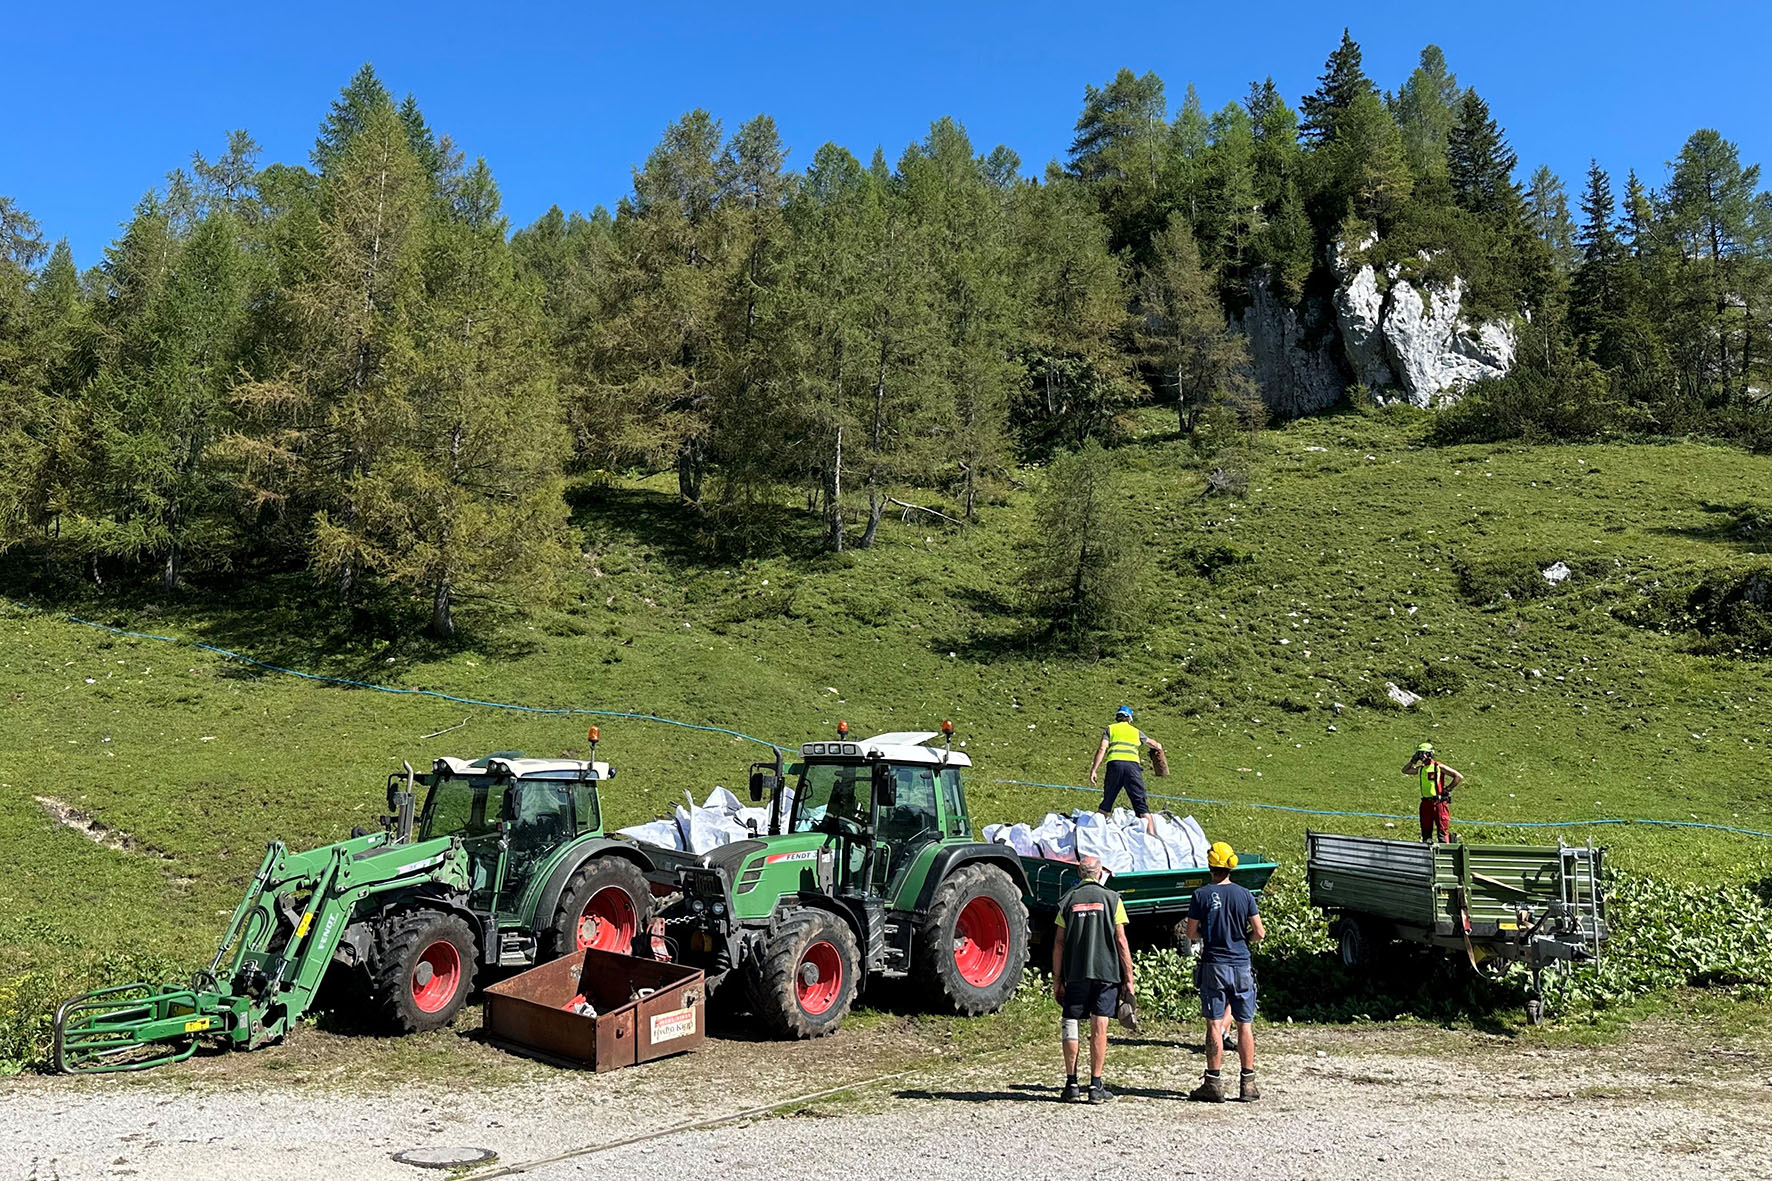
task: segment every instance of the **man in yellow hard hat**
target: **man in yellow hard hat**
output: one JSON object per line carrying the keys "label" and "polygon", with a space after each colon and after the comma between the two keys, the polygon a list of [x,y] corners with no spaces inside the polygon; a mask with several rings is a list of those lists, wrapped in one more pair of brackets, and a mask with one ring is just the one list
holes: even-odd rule
{"label": "man in yellow hard hat", "polygon": [[[1154,832],[1154,820],[1149,812],[1140,758],[1141,747],[1149,746],[1153,753],[1153,760],[1159,760],[1164,754],[1161,744],[1143,734],[1133,723],[1133,712],[1130,706],[1122,705],[1117,709],[1114,720],[1104,731],[1089,776],[1090,785],[1095,787],[1105,760],[1107,776],[1100,812],[1109,815],[1120,792],[1124,790],[1135,814],[1142,819],[1147,830]],[[1163,765],[1158,765],[1159,774],[1165,773]]]}
{"label": "man in yellow hard hat", "polygon": [[1421,841],[1431,843],[1450,843],[1450,802],[1453,790],[1463,782],[1463,774],[1436,759],[1433,744],[1424,742],[1420,744],[1403,769],[1403,774],[1418,774],[1421,794],[1420,809]]}
{"label": "man in yellow hard hat", "polygon": [[1187,916],[1187,937],[1190,943],[1201,943],[1199,978],[1203,1017],[1207,1021],[1206,1050],[1207,1062],[1202,1084],[1188,1095],[1194,1101],[1223,1102],[1226,1098],[1221,1072],[1227,1024],[1234,1019],[1241,1070],[1238,1098],[1248,1102],[1260,1098],[1254,1070],[1254,1041],[1252,1023],[1256,1008],[1256,992],[1249,945],[1266,937],[1255,896],[1247,889],[1229,879],[1239,860],[1231,846],[1222,841],[1211,844],[1207,857],[1211,883],[1194,891]]}

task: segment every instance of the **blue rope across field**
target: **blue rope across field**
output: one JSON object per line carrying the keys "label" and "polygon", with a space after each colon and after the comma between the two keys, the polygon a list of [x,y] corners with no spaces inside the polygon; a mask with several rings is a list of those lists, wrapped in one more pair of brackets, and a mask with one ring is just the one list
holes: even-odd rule
{"label": "blue rope across field", "polygon": [[306,680],[374,691],[394,695],[427,697],[470,706],[552,716],[584,716],[626,719],[655,723],[694,731],[721,734],[769,747],[773,750],[786,750],[768,741],[728,728],[687,722],[637,712],[569,707],[546,707],[487,701],[463,697],[434,690],[387,686],[348,678],[304,672],[272,664],[229,650],[197,641],[122,629],[69,615],[70,622],[124,637],[157,641],[196,648],[273,672]]}
{"label": "blue rope across field", "polygon": [[[1527,829],[1631,825],[1709,830],[1772,839],[1772,832],[1704,822],[1637,818],[1602,818],[1596,819],[1541,822],[1497,820],[1462,819],[1460,824]],[[1315,809],[1242,800],[1226,800],[1147,793],[1147,799],[1225,807],[1242,807],[1308,815],[1371,818],[1391,820],[1416,820],[1416,816],[1359,811]],[[1075,785],[998,779],[993,783],[1101,795],[1100,789]]]}
{"label": "blue rope across field", "polygon": [[[474,707],[553,716],[585,716],[632,720],[728,736],[785,752],[796,750],[729,728],[688,722],[639,712],[571,707],[546,707],[479,700],[433,690],[387,686],[349,678],[305,672],[280,666],[199,641],[123,629],[68,615],[67,622],[125,637],[192,647],[276,673],[305,680],[395,695],[426,697]],[[1772,840],[1772,832],[1706,822],[1639,818],[1602,818],[1598,819],[1538,822],[1495,820],[1463,820],[1464,824],[1525,829],[1609,826],[1638,826],[1710,830]],[[1317,809],[1244,800],[1226,800],[1150,793],[1149,799],[1223,807],[1241,807],[1305,815],[1363,818],[1408,821],[1415,816],[1361,811]],[[998,779],[998,784],[1097,794],[1097,789],[1077,785]],[[13,603],[18,610],[32,610],[22,604]]]}

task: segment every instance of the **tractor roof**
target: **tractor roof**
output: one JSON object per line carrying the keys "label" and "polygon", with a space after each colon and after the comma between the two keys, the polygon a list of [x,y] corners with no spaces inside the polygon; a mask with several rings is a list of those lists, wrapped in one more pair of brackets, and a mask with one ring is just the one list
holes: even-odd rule
{"label": "tractor roof", "polygon": [[567,759],[545,759],[493,756],[473,761],[445,756],[436,760],[436,765],[455,776],[506,775],[520,779],[577,779],[587,768],[592,779],[605,780],[613,778],[614,770],[606,761],[587,762]]}
{"label": "tractor roof", "polygon": [[929,740],[939,737],[938,732],[889,732],[871,738],[808,743],[801,745],[802,756],[837,756],[860,757],[877,753],[878,757],[890,762],[968,767],[972,765],[969,757],[963,752],[946,750],[925,745]]}

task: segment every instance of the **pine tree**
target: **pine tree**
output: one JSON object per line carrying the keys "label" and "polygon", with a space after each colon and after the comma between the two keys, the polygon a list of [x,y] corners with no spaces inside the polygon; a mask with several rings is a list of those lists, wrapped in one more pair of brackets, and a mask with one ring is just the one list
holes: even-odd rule
{"label": "pine tree", "polygon": [[1153,229],[1171,146],[1163,81],[1152,71],[1140,77],[1123,68],[1105,88],[1086,84],[1084,107],[1077,121],[1070,151],[1070,172],[1093,185],[1113,229],[1115,248],[1139,247]]}
{"label": "pine tree", "polygon": [[1576,248],[1576,230],[1568,208],[1567,195],[1563,183],[1548,166],[1541,165],[1533,172],[1526,194],[1529,215],[1538,236],[1549,249],[1555,269],[1559,275],[1567,275],[1572,272],[1580,256]]}
{"label": "pine tree", "polygon": [[1139,288],[1140,326],[1137,339],[1150,364],[1160,373],[1164,391],[1175,398],[1182,433],[1192,433],[1207,407],[1223,403],[1245,415],[1255,415],[1259,401],[1249,376],[1250,362],[1243,338],[1230,330],[1212,278],[1203,268],[1196,244],[1184,218],[1177,214],[1153,242],[1153,259],[1143,275]]}
{"label": "pine tree", "polygon": [[1523,200],[1519,186],[1511,179],[1518,161],[1487,105],[1473,89],[1467,89],[1460,98],[1448,144],[1448,176],[1455,201],[1462,208],[1475,214],[1512,217],[1519,215]]}
{"label": "pine tree", "polygon": [[316,170],[323,174],[329,171],[338,158],[371,119],[392,108],[391,96],[377,75],[372,65],[365,63],[358,70],[332,105],[309,156]]}
{"label": "pine tree", "polygon": [[259,512],[315,524],[307,544],[315,569],[334,578],[341,602],[356,602],[359,577],[376,544],[364,518],[378,489],[364,478],[374,472],[381,451],[392,444],[412,415],[413,323],[419,292],[419,253],[432,192],[409,147],[406,129],[384,92],[378,108],[351,107],[353,131],[330,157],[319,190],[309,255],[292,296],[291,353],[283,368],[234,390],[244,421],[230,441],[249,503]]}
{"label": "pine tree", "polygon": [[1024,545],[1028,555],[1021,578],[1029,618],[1037,620],[1045,638],[1080,653],[1095,652],[1136,623],[1141,603],[1142,558],[1120,520],[1124,495],[1112,459],[1097,441],[1092,440],[1051,464],[1038,496],[1033,527]]}
{"label": "pine tree", "polygon": [[1455,120],[1454,110],[1460,96],[1455,75],[1449,71],[1443,52],[1437,45],[1430,44],[1421,51],[1419,63],[1400,89],[1394,104],[1395,115],[1401,131],[1407,160],[1412,173],[1418,178],[1446,175],[1447,170],[1447,145]]}
{"label": "pine tree", "polygon": [[1024,189],[1016,206],[1016,271],[1022,282],[1021,304],[1027,312],[1018,353],[1028,375],[1011,412],[1027,439],[1036,446],[1081,444],[1085,439],[1110,437],[1120,414],[1138,398],[1124,347],[1128,333],[1127,296],[1120,261],[1110,252],[1109,231],[1090,193],[1080,181],[1054,170],[1043,186]]}
{"label": "pine tree", "polygon": [[1378,98],[1377,88],[1363,70],[1361,49],[1345,28],[1340,43],[1327,60],[1316,91],[1301,100],[1302,132],[1307,141],[1322,146],[1332,145],[1343,132],[1343,121],[1358,101],[1365,97]]}
{"label": "pine tree", "polygon": [[973,519],[986,480],[1002,463],[1006,410],[1017,369],[1006,348],[1016,316],[1003,204],[998,194],[987,186],[963,127],[946,117],[933,124],[928,138],[907,152],[899,167],[915,232],[925,239],[933,289],[932,312],[939,326],[937,340],[926,355],[935,367],[933,380],[953,414],[945,444],[966,518]]}
{"label": "pine tree", "polygon": [[342,549],[393,586],[423,595],[430,607],[430,632],[444,639],[454,635],[456,605],[473,600],[524,606],[545,599],[554,576],[567,562],[561,466],[569,446],[551,373],[543,358],[539,291],[517,277],[495,182],[482,159],[465,173],[455,197],[454,216],[430,219],[422,246],[422,293],[414,293],[412,362],[407,416],[352,490],[363,507],[350,530],[328,523],[319,530],[322,554]]}

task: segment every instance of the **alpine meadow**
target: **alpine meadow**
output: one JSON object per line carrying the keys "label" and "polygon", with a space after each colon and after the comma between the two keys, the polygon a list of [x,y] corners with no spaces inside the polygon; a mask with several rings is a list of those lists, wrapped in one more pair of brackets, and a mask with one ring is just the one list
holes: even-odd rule
{"label": "alpine meadow", "polygon": [[[975,826],[1091,807],[1088,758],[1122,700],[1175,765],[1151,800],[1281,864],[1262,901],[1272,937],[1258,949],[1264,1021],[1478,1030],[1556,1048],[1622,1038],[1630,1022],[1693,1013],[1763,1038],[1772,1014],[1772,560],[1772,195],[1732,141],[1706,127],[1667,147],[1667,177],[1557,174],[1517,159],[1498,112],[1433,44],[1405,78],[1374,80],[1346,33],[1296,105],[1267,78],[1218,106],[1129,69],[1084,90],[1069,155],[1040,166],[944,117],[897,153],[786,145],[768,113],[735,122],[697,108],[668,125],[617,203],[510,224],[489,159],[470,158],[393,79],[363,65],[324,112],[307,162],[267,162],[249,130],[227,131],[148,191],[92,269],[0,194],[0,670],[8,759],[0,787],[0,1074],[44,1065],[55,1005],[81,988],[198,969],[272,838],[305,849],[377,821],[388,776],[446,754],[581,752],[591,723],[621,775],[602,788],[608,828],[644,821],[848,720],[860,734],[956,727]],[[1302,866],[1306,829],[1414,838],[1416,783],[1397,767],[1424,740],[1465,773],[1452,821],[1465,840],[1608,847],[1614,942],[1598,969],[1558,975],[1549,1029],[1516,1018],[1526,979],[1423,953],[1346,988]],[[1189,971],[1174,948],[1139,948],[1145,1013],[1159,1023],[1198,1020]],[[1030,985],[999,1018],[1047,1038],[1053,1004]]]}

